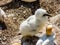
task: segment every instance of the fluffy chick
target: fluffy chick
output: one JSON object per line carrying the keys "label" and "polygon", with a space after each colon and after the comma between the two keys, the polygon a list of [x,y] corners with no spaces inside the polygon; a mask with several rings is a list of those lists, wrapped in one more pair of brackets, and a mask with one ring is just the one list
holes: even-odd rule
{"label": "fluffy chick", "polygon": [[38,9],[36,10],[34,15],[32,15],[26,19],[26,20],[21,23],[19,29],[21,34],[24,36],[30,35],[33,36],[37,33],[43,28],[46,23],[48,19],[47,15],[48,16],[50,16],[45,9],[39,8],[41,9]]}

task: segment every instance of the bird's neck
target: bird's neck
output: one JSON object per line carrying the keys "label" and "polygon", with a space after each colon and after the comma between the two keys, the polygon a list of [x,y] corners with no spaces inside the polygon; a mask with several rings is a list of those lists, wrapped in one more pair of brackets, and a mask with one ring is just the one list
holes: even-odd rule
{"label": "bird's neck", "polygon": [[39,18],[36,18],[36,23],[46,23],[46,20],[43,20]]}
{"label": "bird's neck", "polygon": [[39,24],[41,23],[41,20],[37,18],[36,19],[36,23]]}
{"label": "bird's neck", "polygon": [[41,19],[36,17],[36,21],[41,21]]}

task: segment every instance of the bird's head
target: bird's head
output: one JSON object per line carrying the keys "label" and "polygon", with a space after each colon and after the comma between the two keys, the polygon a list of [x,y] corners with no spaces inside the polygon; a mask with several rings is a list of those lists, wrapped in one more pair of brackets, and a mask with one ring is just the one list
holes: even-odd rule
{"label": "bird's head", "polygon": [[52,16],[50,15],[49,15],[47,11],[45,9],[39,8],[41,9],[37,9],[35,12],[35,15],[37,19],[43,20],[47,20],[49,16],[50,17]]}

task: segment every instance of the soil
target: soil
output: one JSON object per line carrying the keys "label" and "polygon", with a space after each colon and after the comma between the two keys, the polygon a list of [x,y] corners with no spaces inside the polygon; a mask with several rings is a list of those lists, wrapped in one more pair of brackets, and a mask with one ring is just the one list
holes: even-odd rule
{"label": "soil", "polygon": [[3,5],[4,5],[11,2],[13,0],[0,0],[0,6]]}

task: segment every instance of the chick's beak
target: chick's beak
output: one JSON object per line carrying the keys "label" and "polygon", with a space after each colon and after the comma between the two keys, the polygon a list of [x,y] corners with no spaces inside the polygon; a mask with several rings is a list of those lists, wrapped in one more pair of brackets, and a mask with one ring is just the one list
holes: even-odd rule
{"label": "chick's beak", "polygon": [[51,17],[53,17],[51,15],[47,14],[46,15],[46,16]]}
{"label": "chick's beak", "polygon": [[52,17],[52,16],[48,14],[44,14],[43,16],[45,16]]}

